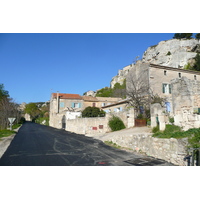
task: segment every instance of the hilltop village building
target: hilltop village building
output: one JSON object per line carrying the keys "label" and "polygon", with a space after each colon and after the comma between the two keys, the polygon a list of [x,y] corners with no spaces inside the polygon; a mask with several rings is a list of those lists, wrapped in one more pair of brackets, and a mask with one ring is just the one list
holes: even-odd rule
{"label": "hilltop village building", "polygon": [[[198,114],[200,114],[200,72],[196,71],[188,70],[157,65],[147,63],[137,62],[137,64],[132,66],[132,67],[127,78],[127,90],[130,90],[134,87],[138,87],[137,89],[139,90],[145,87],[149,89],[149,93],[154,93],[152,94],[157,95],[165,100],[164,107],[158,107],[152,110],[151,111],[151,123],[152,127],[156,126],[156,117],[160,116],[160,121],[158,122],[166,124],[169,117],[174,117],[175,125],[182,126],[185,130],[191,128],[195,128],[200,127],[200,119]],[[166,128],[164,125],[162,129]],[[133,84],[137,82],[137,84]],[[146,95],[144,92],[144,96]]]}
{"label": "hilltop village building", "polygon": [[82,96],[78,94],[55,93],[52,93],[50,103],[50,116],[49,125],[56,128],[64,128],[65,130],[66,124],[66,120],[77,119],[75,118],[81,117],[81,111],[85,109],[87,106],[96,107],[102,108],[100,107],[118,102],[122,98],[102,97]]}
{"label": "hilltop village building", "polygon": [[[158,96],[164,99],[164,106],[159,105],[155,106],[156,104],[151,106],[151,126],[153,127],[160,123],[162,131],[165,127],[165,124],[169,122],[169,117],[174,117],[175,125],[181,126],[185,129],[200,127],[200,72],[169,67],[145,63],[139,61],[131,67],[126,79],[127,90],[131,90],[134,86],[139,90],[142,88],[148,88],[148,94],[144,89],[143,95],[146,96],[150,93]],[[120,98],[103,97],[85,96],[81,96],[77,94],[52,93],[50,103],[50,126],[58,128],[66,128],[67,121],[76,119],[81,117],[81,111],[89,106],[102,108],[107,113],[115,113],[128,112],[130,105],[130,98],[123,100]],[[138,114],[134,113],[134,117],[136,118]],[[127,118],[130,116],[127,113]],[[132,124],[134,127],[134,122]]]}

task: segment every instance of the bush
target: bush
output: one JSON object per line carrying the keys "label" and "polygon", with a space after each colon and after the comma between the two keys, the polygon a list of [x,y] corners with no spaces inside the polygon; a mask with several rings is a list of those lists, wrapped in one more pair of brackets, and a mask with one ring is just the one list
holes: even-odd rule
{"label": "bush", "polygon": [[159,126],[155,126],[157,127],[153,127],[152,131],[153,133],[157,133],[159,130]]}
{"label": "bush", "polygon": [[173,117],[169,117],[169,121],[172,125],[174,122],[174,118]]}
{"label": "bush", "polygon": [[104,111],[99,109],[100,108],[94,107],[88,106],[90,107],[86,107],[82,112],[82,117],[104,117],[105,116],[105,112]]}
{"label": "bush", "polygon": [[116,116],[111,116],[113,117],[109,120],[108,124],[112,131],[116,131],[121,130],[126,128],[123,122],[120,118]]}

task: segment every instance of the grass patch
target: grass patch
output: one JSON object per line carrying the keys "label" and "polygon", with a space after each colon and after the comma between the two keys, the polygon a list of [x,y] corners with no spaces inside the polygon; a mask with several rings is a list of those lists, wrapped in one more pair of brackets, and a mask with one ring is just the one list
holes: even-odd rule
{"label": "grass patch", "polygon": [[122,147],[118,145],[117,144],[112,142],[113,141],[104,141],[104,143],[115,148],[121,149]]}
{"label": "grass patch", "polygon": [[15,131],[5,130],[0,130],[0,138],[7,137],[11,135],[17,133]]}
{"label": "grass patch", "polygon": [[163,131],[159,131],[161,130],[155,131],[157,128],[154,129],[155,132],[154,133],[152,136],[152,137],[163,138],[174,138],[178,139],[183,138],[188,138],[189,146],[189,147],[196,148],[200,148],[200,128],[193,128],[186,131],[182,131],[180,127],[173,125],[166,125],[166,129]]}
{"label": "grass patch", "polygon": [[20,127],[22,124],[16,124],[12,126],[12,129],[16,129]]}
{"label": "grass patch", "polygon": [[171,125],[168,124],[167,123],[166,128],[164,131],[160,131],[158,127],[154,127],[152,131],[155,134],[151,135],[154,137],[161,138],[182,138],[184,137],[183,134],[184,133],[179,126]]}

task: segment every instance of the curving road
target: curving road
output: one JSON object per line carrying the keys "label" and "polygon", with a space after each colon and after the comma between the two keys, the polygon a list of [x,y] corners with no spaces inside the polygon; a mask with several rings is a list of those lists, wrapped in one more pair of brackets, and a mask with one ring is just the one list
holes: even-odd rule
{"label": "curving road", "polygon": [[116,149],[112,147],[105,145],[102,141],[81,135],[54,128],[33,123],[27,121],[21,128],[0,160],[0,165],[3,166],[146,166],[163,165],[168,166],[172,164],[162,160],[153,158]]}

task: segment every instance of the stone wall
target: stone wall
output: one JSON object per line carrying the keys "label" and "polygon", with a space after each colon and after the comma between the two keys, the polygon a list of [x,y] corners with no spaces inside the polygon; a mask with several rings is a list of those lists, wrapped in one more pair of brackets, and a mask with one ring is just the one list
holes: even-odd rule
{"label": "stone wall", "polygon": [[71,120],[70,119],[66,120],[66,130],[80,134],[94,134],[110,132],[111,131],[108,125],[108,122],[112,115],[119,116],[117,117],[121,118],[127,128],[133,127],[134,125],[134,110],[132,109],[129,110],[116,113],[108,113],[107,112],[106,117],[85,118],[79,118]]}
{"label": "stone wall", "polygon": [[191,128],[199,128],[200,126],[200,115],[196,114],[195,113],[195,109],[197,109],[197,112],[200,105],[200,81],[187,79],[186,77],[182,77],[181,79],[176,79],[171,82],[173,92],[172,94],[172,98],[174,114],[175,125],[181,126],[185,130],[187,130]]}
{"label": "stone wall", "polygon": [[169,139],[153,138],[153,137],[149,135],[141,134],[136,135],[132,134],[134,135],[122,135],[124,136],[119,135],[113,136],[110,140],[115,143],[123,147],[126,147],[134,150],[141,153],[145,153],[149,156],[165,160],[179,166],[186,166],[187,164],[185,160],[184,162],[184,158],[187,154],[186,146],[187,144],[187,140],[186,138],[180,139],[175,139],[173,138]]}

